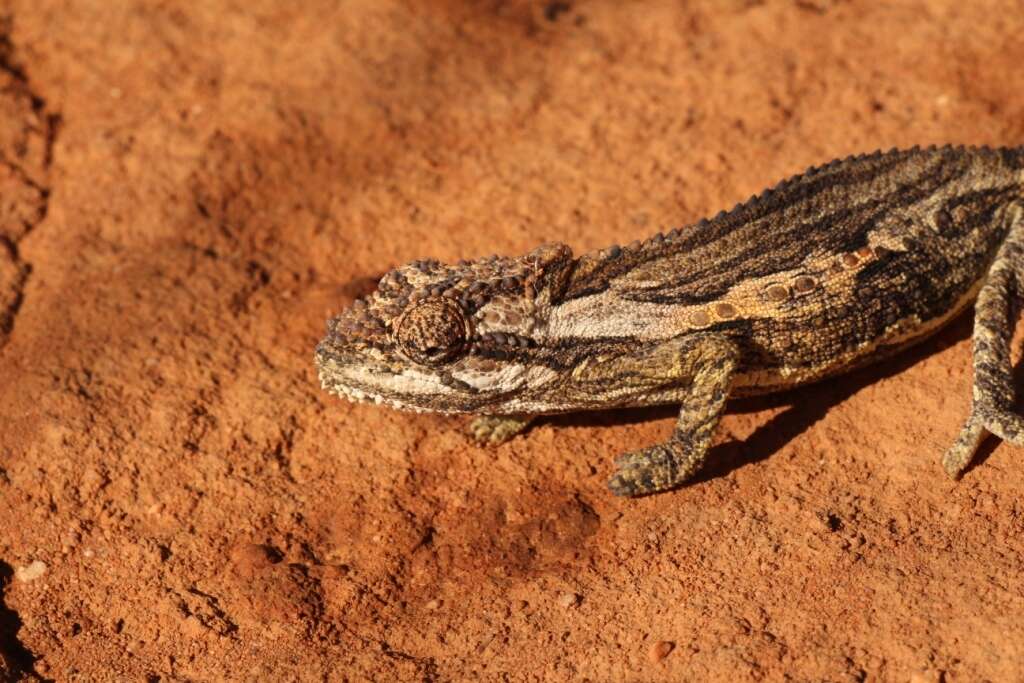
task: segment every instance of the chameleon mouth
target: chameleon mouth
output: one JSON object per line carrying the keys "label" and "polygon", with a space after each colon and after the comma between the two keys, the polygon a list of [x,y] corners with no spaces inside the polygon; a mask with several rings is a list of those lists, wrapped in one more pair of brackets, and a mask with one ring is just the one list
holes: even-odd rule
{"label": "chameleon mouth", "polygon": [[319,379],[322,388],[350,401],[377,404],[407,412],[457,414],[467,411],[445,406],[446,384],[427,376],[419,376],[414,378],[398,376],[382,368],[374,369],[348,366],[344,363],[328,356],[320,356],[319,361]]}
{"label": "chameleon mouth", "polygon": [[420,413],[433,412],[421,407],[401,402],[371,391],[367,391],[353,385],[340,383],[321,371],[320,376],[321,387],[326,390],[350,401],[356,403],[372,403],[389,407],[400,410]]}

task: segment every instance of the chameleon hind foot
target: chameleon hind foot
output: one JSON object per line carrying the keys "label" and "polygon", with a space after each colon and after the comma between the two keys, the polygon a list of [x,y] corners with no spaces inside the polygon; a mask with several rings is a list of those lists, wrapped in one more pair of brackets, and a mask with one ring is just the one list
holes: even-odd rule
{"label": "chameleon hind foot", "polygon": [[1024,419],[1008,410],[983,407],[977,409],[986,431],[1007,442],[1017,446],[1024,446]]}
{"label": "chameleon hind foot", "polygon": [[1024,268],[1024,214],[1018,209],[1008,236],[998,251],[976,301],[973,334],[973,396],[971,414],[954,443],[942,458],[943,468],[954,478],[960,477],[988,432],[1016,446],[1024,446],[1024,419],[1011,411],[1016,399],[1010,352],[1010,344],[1016,319],[1013,303],[1020,298]]}
{"label": "chameleon hind foot", "polygon": [[943,455],[942,464],[947,473],[954,478],[959,478],[967,467],[987,434],[991,434],[1016,446],[1024,446],[1024,418],[1005,410],[1000,410],[975,406],[974,410],[963,427],[955,442]]}
{"label": "chameleon hind foot", "polygon": [[954,443],[945,453],[942,458],[942,464],[947,474],[955,479],[960,477],[964,470],[970,462],[987,433],[982,422],[976,415],[972,414],[968,419]]}

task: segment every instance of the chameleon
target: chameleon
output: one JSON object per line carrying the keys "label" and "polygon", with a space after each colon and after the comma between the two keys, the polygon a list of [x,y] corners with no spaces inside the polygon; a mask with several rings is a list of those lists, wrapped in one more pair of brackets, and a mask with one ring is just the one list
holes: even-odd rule
{"label": "chameleon", "polygon": [[376,290],[331,319],[314,355],[322,388],[341,396],[413,411],[476,414],[469,431],[482,443],[502,443],[524,430],[535,416],[576,411],[670,404],[681,405],[671,436],[665,441],[620,455],[607,487],[620,496],[639,496],[676,488],[701,469],[728,398],[786,390],[836,375],[892,355],[934,333],[974,302],[972,398],[968,418],[940,462],[951,477],[960,477],[987,434],[1024,447],[1024,420],[1015,413],[1010,347],[1017,302],[1024,293],[1024,147],[947,146],[880,151],[835,160],[785,180],[718,215],[638,241],[577,256],[565,244],[548,242],[519,257],[490,257],[448,265],[433,259],[417,260],[384,274]]}

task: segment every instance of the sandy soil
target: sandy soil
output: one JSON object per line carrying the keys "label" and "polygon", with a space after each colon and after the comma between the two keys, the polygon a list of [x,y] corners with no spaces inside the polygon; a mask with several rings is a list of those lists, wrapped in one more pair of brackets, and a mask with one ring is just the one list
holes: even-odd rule
{"label": "sandy soil", "polygon": [[704,476],[683,490],[638,501],[614,499],[604,490],[613,454],[661,439],[672,424],[672,410],[627,411],[552,419],[492,452],[464,437],[464,420],[351,405],[319,391],[311,356],[326,319],[395,265],[424,255],[445,259],[522,252],[553,238],[581,251],[630,240],[713,213],[804,167],[848,153],[920,143],[1024,144],[1024,10],[1019,2],[713,1],[696,2],[395,0],[220,1],[0,0],[0,679],[111,680],[864,680],[963,681],[1024,679],[1024,459],[1019,449],[991,443],[963,482],[948,481],[937,460],[966,415],[971,380],[968,319],[894,362],[774,400],[732,405]]}

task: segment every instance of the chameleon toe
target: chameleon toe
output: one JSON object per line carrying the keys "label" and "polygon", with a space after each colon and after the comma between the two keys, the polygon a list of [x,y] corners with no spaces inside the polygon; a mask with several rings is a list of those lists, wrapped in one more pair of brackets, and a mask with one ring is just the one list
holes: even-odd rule
{"label": "chameleon toe", "polygon": [[618,496],[638,496],[666,490],[673,488],[683,481],[686,477],[680,470],[677,463],[676,443],[671,441],[620,455],[616,460],[617,472],[608,482],[609,489]]}
{"label": "chameleon toe", "polygon": [[608,480],[607,486],[614,495],[622,497],[635,497],[655,492],[659,490],[651,479],[648,473],[638,468],[629,468],[621,470]]}
{"label": "chameleon toe", "polygon": [[484,415],[473,419],[467,430],[471,439],[479,445],[498,445],[506,442],[524,430],[532,420],[532,416]]}

